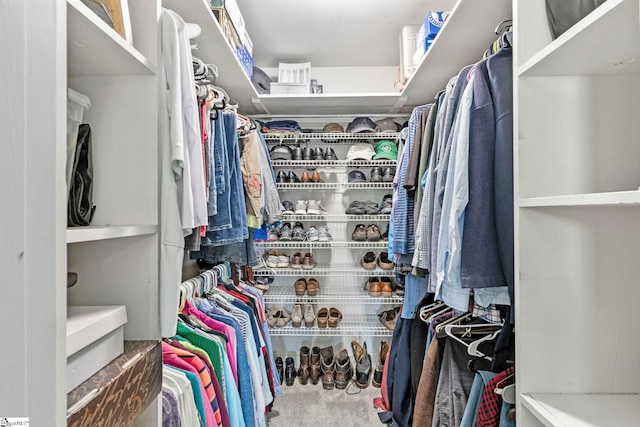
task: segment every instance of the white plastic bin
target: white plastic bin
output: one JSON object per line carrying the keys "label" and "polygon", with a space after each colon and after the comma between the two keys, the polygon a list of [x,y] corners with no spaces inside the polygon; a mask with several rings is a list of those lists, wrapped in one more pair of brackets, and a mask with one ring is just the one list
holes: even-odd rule
{"label": "white plastic bin", "polygon": [[279,63],[279,77],[278,82],[280,83],[308,85],[310,84],[310,73],[311,65],[310,61],[305,63]]}
{"label": "white plastic bin", "polygon": [[90,106],[90,99],[85,95],[68,88],[67,117],[68,117],[67,126],[67,150],[66,173],[67,192],[70,185],[73,162],[77,141],[79,127],[83,120],[84,113]]}

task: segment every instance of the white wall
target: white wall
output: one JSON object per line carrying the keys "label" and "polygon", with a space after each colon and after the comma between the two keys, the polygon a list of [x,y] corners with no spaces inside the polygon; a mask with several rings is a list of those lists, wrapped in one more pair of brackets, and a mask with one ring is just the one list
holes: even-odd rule
{"label": "white wall", "polygon": [[[323,89],[324,93],[357,93],[396,92],[393,85],[397,77],[398,67],[313,67],[312,63],[311,72],[311,78],[317,80],[319,85],[323,85]],[[263,68],[264,71],[272,78],[275,83],[278,79],[278,68]]]}

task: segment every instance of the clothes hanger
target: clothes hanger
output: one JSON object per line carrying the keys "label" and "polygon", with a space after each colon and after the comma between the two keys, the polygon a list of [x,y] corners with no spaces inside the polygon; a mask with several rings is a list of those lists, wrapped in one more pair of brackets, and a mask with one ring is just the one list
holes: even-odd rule
{"label": "clothes hanger", "polygon": [[426,323],[430,313],[434,310],[442,308],[445,304],[443,302],[439,301],[427,305],[420,308],[419,315],[420,320],[421,320]]}
{"label": "clothes hanger", "polygon": [[515,376],[515,371],[513,374],[509,375],[502,380],[497,383],[495,388],[494,392],[502,397],[503,401],[509,404],[516,404],[516,387],[515,383],[506,385],[503,387],[499,387],[504,383]]}
{"label": "clothes hanger", "polygon": [[457,325],[464,320],[465,320],[471,317],[471,313],[460,313],[462,314],[455,315],[449,319],[447,319],[440,323],[436,326],[436,332],[440,332],[441,331],[447,326]]}

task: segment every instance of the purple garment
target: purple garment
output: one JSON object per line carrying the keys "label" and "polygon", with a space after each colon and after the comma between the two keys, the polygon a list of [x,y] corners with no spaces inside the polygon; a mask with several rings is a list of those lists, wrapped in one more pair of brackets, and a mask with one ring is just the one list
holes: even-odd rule
{"label": "purple garment", "polygon": [[162,427],[181,427],[181,423],[180,416],[179,407],[177,398],[173,392],[167,388],[163,388],[162,393]]}

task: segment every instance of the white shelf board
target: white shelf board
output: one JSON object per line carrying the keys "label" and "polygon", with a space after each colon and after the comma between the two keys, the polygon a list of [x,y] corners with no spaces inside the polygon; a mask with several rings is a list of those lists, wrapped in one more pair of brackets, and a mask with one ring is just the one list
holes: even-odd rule
{"label": "white shelf board", "polygon": [[620,192],[594,193],[586,194],[529,198],[520,198],[520,207],[554,207],[577,206],[640,206],[640,191],[622,191]]}
{"label": "white shelf board", "polygon": [[148,235],[156,233],[159,228],[155,225],[130,225],[126,226],[100,226],[72,227],[67,229],[67,243],[72,243],[85,242],[109,239]]}
{"label": "white shelf board", "polygon": [[72,76],[91,75],[148,75],[155,74],[156,68],[144,55],[137,50],[79,0],[67,0],[67,32],[68,74]]}
{"label": "white shelf board", "polygon": [[254,106],[260,113],[273,115],[292,113],[301,115],[310,114],[327,114],[331,115],[348,114],[375,114],[396,113],[400,112],[407,98],[394,92],[388,93],[353,93],[331,94],[327,93],[321,94],[288,94],[284,95],[266,94],[259,95],[253,99]]}
{"label": "white shelf board", "polygon": [[640,418],[640,395],[636,394],[521,394],[522,404],[530,411],[547,427],[587,427],[632,426],[637,425]]}
{"label": "white shelf board", "polygon": [[540,51],[518,69],[519,76],[556,76],[610,74],[640,74],[640,45],[639,4],[637,0],[608,0]]}
{"label": "white shelf board", "polygon": [[67,357],[74,354],[94,342],[126,323],[127,321],[126,306],[68,306],[67,311],[66,336],[66,353]]}
{"label": "white shelf board", "polygon": [[216,65],[218,69],[218,78],[216,83],[228,93],[232,100],[238,103],[240,112],[247,114],[254,114],[259,112],[253,105],[252,100],[258,95],[231,46],[224,36],[223,32],[212,11],[208,0],[163,0],[163,7],[175,11],[188,23],[194,23],[199,25],[202,33],[194,39],[198,45],[198,49],[193,51],[193,55],[207,63]]}
{"label": "white shelf board", "polygon": [[508,0],[479,1],[475,0],[458,0],[437,36],[416,70],[407,83],[401,95],[408,98],[403,111],[410,111],[415,106],[432,102],[437,93],[445,88],[447,82],[461,70],[464,66],[472,64],[482,59],[483,54],[497,38],[494,30],[501,21],[512,18],[512,2]]}

